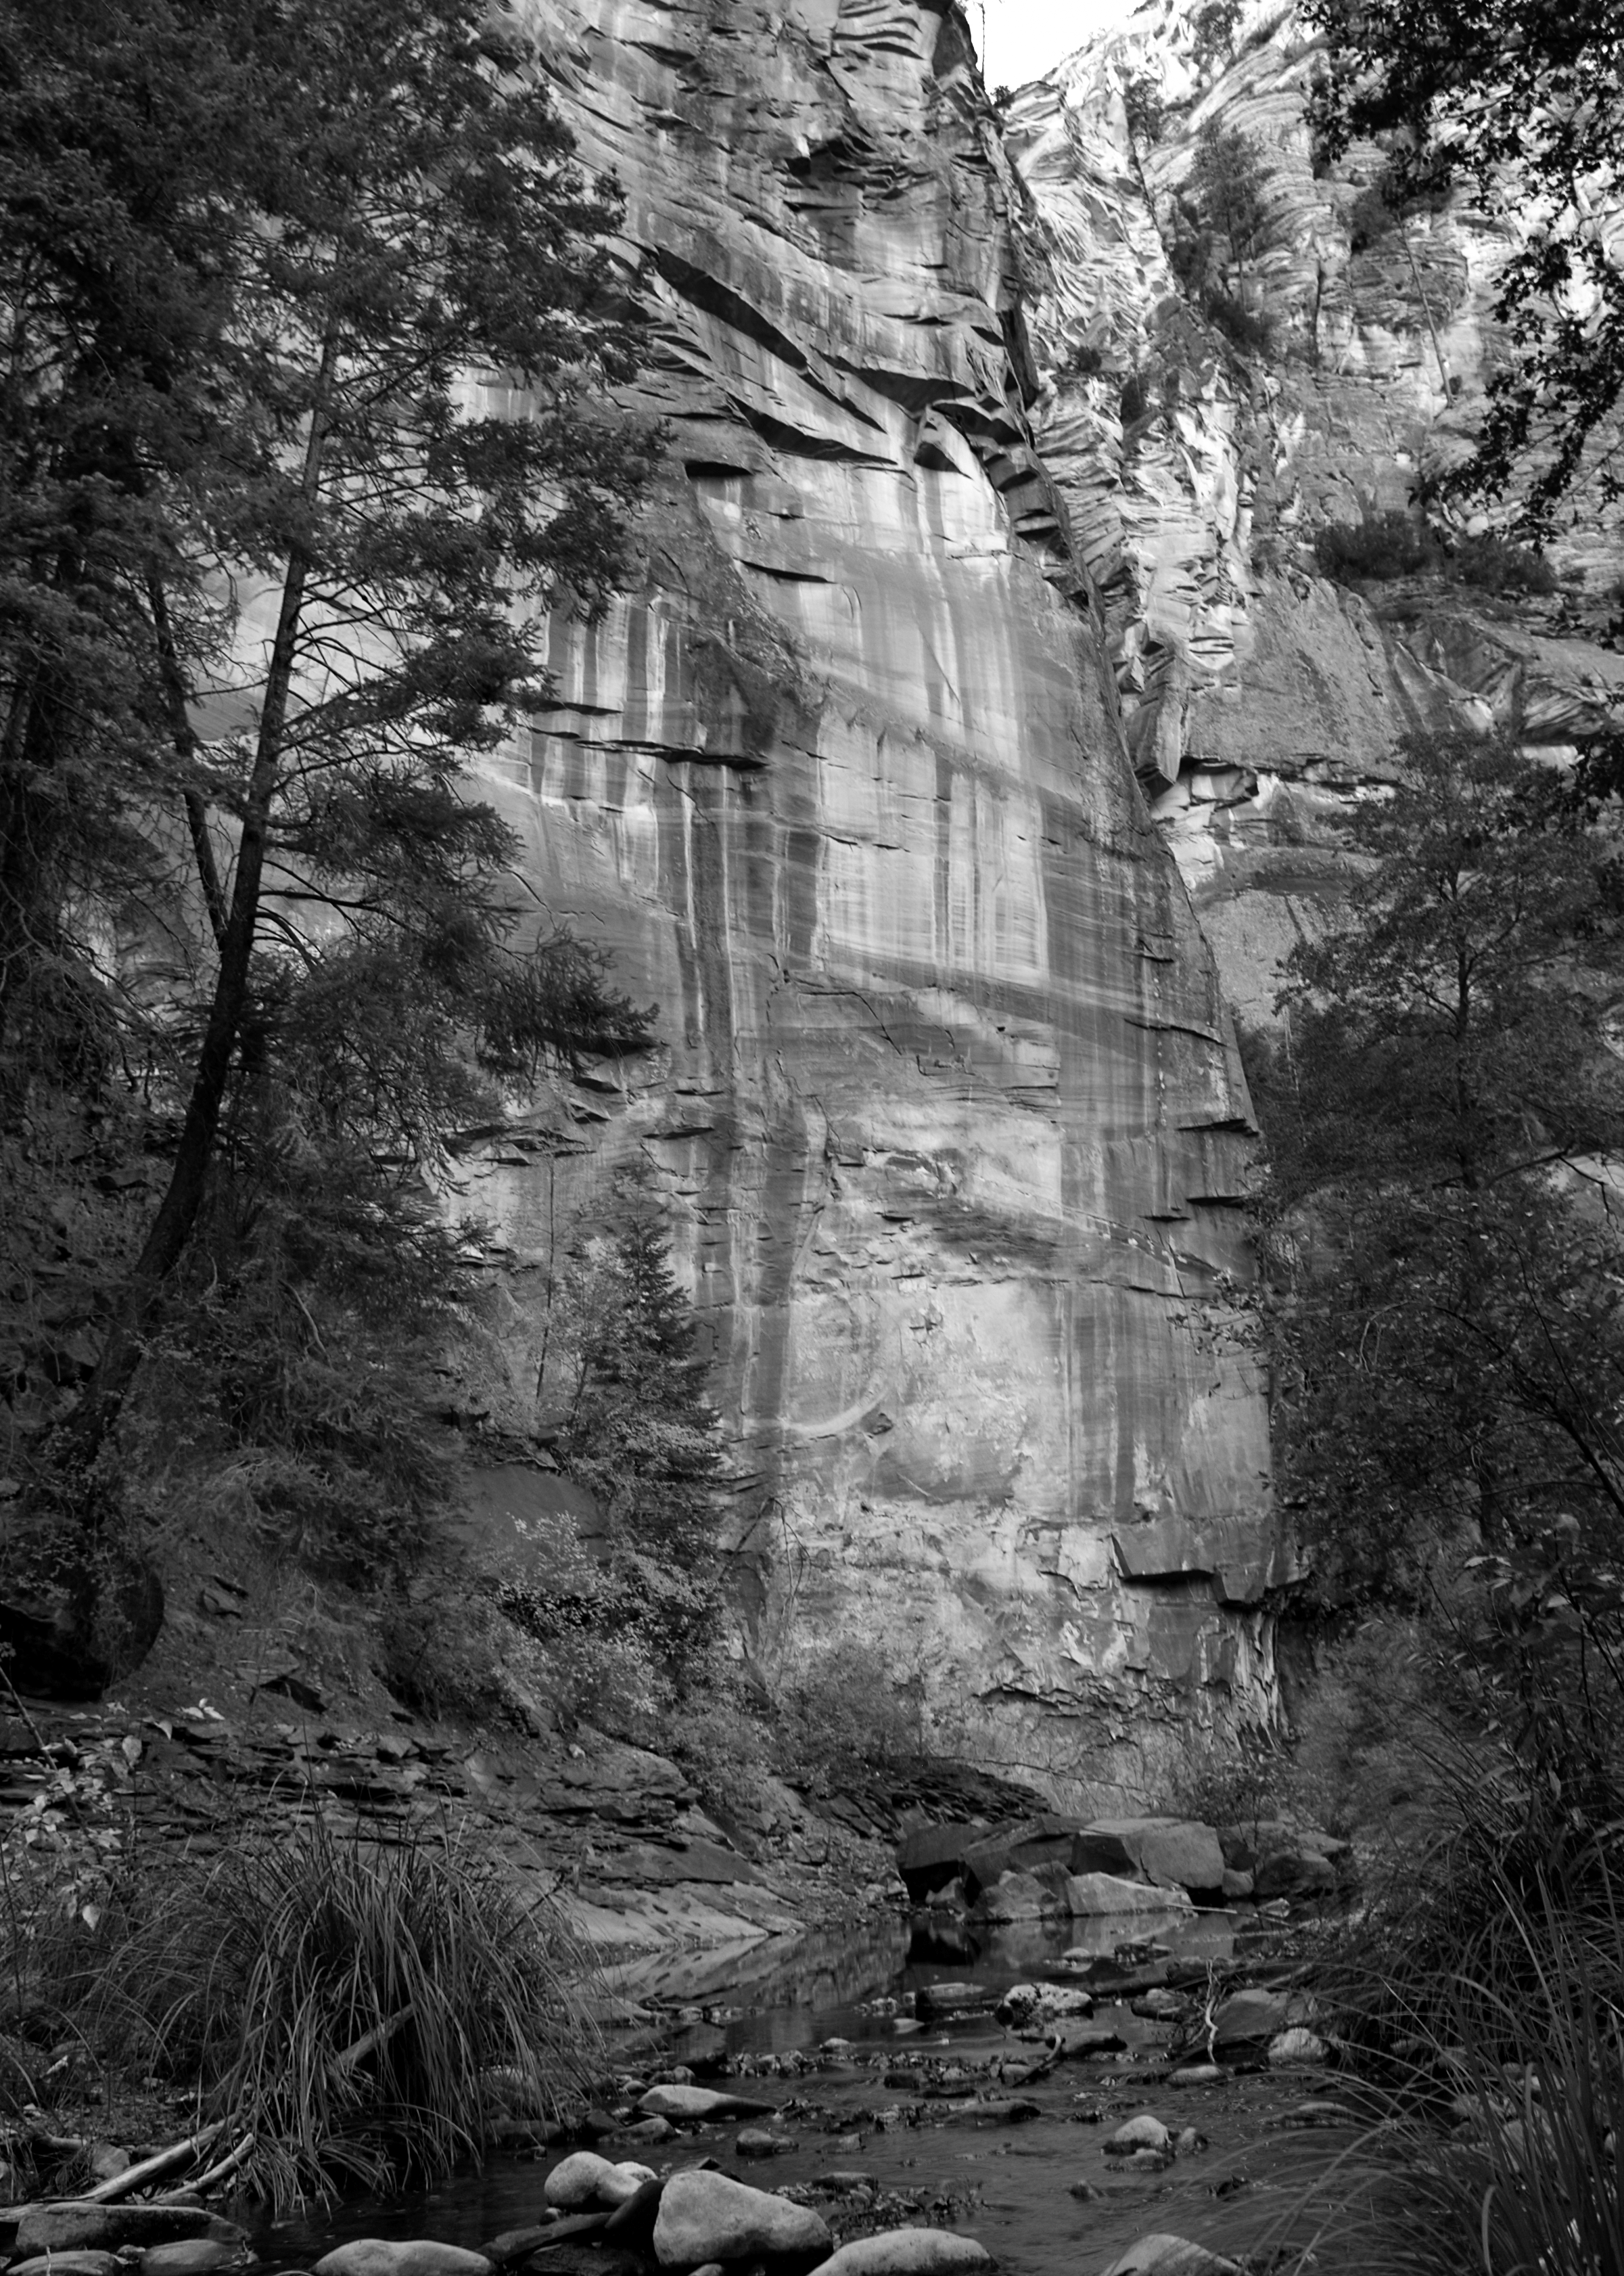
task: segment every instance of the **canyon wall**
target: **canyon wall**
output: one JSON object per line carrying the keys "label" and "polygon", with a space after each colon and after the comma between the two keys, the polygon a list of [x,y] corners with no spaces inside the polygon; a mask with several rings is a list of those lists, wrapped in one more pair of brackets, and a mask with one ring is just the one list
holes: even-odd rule
{"label": "canyon wall", "polygon": [[[1555,761],[1624,712],[1624,530],[1581,489],[1550,558],[1562,588],[1543,597],[1500,596],[1433,575],[1345,588],[1317,575],[1311,542],[1318,528],[1406,504],[1419,482],[1466,451],[1503,338],[1492,315],[1496,277],[1517,224],[1457,190],[1440,209],[1376,229],[1355,208],[1379,175],[1384,154],[1366,142],[1317,175],[1303,111],[1317,44],[1280,0],[1249,0],[1228,49],[1203,54],[1187,7],[1149,0],[1120,27],[1093,39],[1010,105],[1007,145],[1031,198],[1029,266],[1040,282],[1029,329],[1040,382],[1032,429],[1105,609],[1109,650],[1139,774],[1183,869],[1233,1007],[1243,1021],[1271,1019],[1278,961],[1344,883],[1338,825],[1350,799],[1390,771],[1400,737],[1411,727],[1501,725]],[[1264,229],[1242,291],[1249,314],[1273,334],[1266,353],[1243,353],[1194,305],[1169,256],[1192,224],[1191,176],[1202,129],[1246,135],[1260,168]],[[1123,87],[1136,79],[1155,89],[1167,108],[1156,139],[1129,139]]]}
{"label": "canyon wall", "polygon": [[495,1228],[484,1254],[515,1398],[533,1377],[557,1240],[613,1209],[615,1172],[634,1165],[668,1215],[677,1266],[698,1306],[733,1453],[728,1538],[741,1647],[770,1671],[797,1652],[861,1643],[918,1697],[933,1740],[1091,1804],[1150,1792],[1202,1734],[1275,1711],[1267,1590],[1287,1569],[1270,1505],[1265,1405],[1230,1279],[1247,1269],[1240,1208],[1255,1143],[1229,1018],[1190,900],[1134,778],[1111,620],[1029,431],[1040,388],[1023,317],[1046,256],[981,86],[962,15],[923,0],[797,0],[782,13],[744,0],[525,0],[517,11],[594,166],[612,166],[628,195],[621,255],[655,296],[656,345],[642,394],[669,422],[668,469],[645,526],[643,580],[598,627],[558,627],[555,702],[487,773],[527,850],[525,880],[539,907],[611,952],[617,982],[659,1008],[658,1051],[557,1082],[467,1153],[467,1200]]}

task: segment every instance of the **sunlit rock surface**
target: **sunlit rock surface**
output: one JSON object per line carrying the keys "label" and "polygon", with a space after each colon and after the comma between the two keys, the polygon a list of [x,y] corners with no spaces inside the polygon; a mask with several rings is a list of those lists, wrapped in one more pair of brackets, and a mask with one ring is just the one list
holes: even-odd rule
{"label": "sunlit rock surface", "polygon": [[[1033,431],[1107,608],[1109,647],[1137,765],[1178,855],[1238,1016],[1270,1017],[1279,959],[1345,878],[1336,825],[1358,785],[1389,771],[1400,736],[1412,726],[1505,724],[1556,758],[1624,707],[1624,659],[1607,638],[1624,558],[1619,520],[1603,521],[1582,490],[1552,561],[1569,589],[1540,602],[1504,601],[1435,579],[1348,592],[1316,575],[1311,540],[1318,528],[1405,504],[1417,481],[1464,453],[1481,407],[1484,379],[1500,347],[1492,307],[1507,230],[1462,195],[1353,251],[1350,216],[1383,161],[1368,143],[1317,179],[1302,110],[1316,49],[1290,8],[1250,0],[1230,55],[1200,57],[1177,0],[1147,0],[1123,25],[1091,40],[1046,80],[1020,91],[1009,112],[1008,148],[1033,200],[1028,259],[1044,281],[1028,327],[1040,382]],[[1250,312],[1273,326],[1269,353],[1243,355],[1193,306],[1169,262],[1202,127],[1210,123],[1250,137],[1263,174],[1266,238],[1241,292]],[[1122,90],[1138,73],[1159,89],[1168,109],[1159,140],[1130,148]]]}
{"label": "sunlit rock surface", "polygon": [[1037,390],[1020,308],[1028,216],[975,73],[962,16],[912,0],[800,0],[788,11],[527,1],[522,11],[594,165],[613,165],[627,191],[626,247],[654,284],[661,315],[653,394],[671,424],[673,476],[647,529],[646,586],[594,631],[558,633],[558,702],[494,771],[540,905],[614,952],[616,980],[660,1008],[660,1052],[549,1094],[468,1159],[470,1202],[498,1227],[490,1252],[515,1387],[533,1378],[545,1324],[548,1250],[574,1211],[603,1207],[616,1165],[648,1163],[715,1354],[714,1388],[737,1443],[730,1541],[747,1648],[764,1660],[842,1638],[876,1646],[896,1680],[916,1680],[937,1740],[1091,1802],[1144,1789],[1197,1727],[1273,1711],[1266,1588],[1283,1570],[1269,1507],[1265,1410],[1252,1362],[1223,1301],[1224,1276],[1245,1266],[1237,1212],[1250,1152],[1248,1105],[1211,956],[1134,778],[1101,616],[1029,442],[1024,406]]}

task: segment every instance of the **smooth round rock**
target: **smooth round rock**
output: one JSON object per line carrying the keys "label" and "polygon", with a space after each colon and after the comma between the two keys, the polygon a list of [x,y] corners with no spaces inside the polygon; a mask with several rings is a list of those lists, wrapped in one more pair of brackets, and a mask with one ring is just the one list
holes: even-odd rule
{"label": "smooth round rock", "polygon": [[1284,2067],[1301,2064],[1324,2064],[1329,2052],[1326,2044],[1318,2034],[1303,2026],[1293,2026],[1280,2033],[1269,2042],[1265,2059],[1272,2067]]}
{"label": "smooth round rock", "polygon": [[545,2203],[563,2211],[579,2211],[600,2203],[600,2189],[608,2184],[616,2169],[613,2162],[594,2151],[579,2151],[563,2158],[547,2177],[542,2189]]}
{"label": "smooth round rock", "polygon": [[115,2254],[110,2251],[81,2250],[37,2256],[13,2265],[19,2276],[119,2276],[121,2265]]}
{"label": "smooth round rock", "polygon": [[833,2240],[827,2225],[813,2211],[714,2171],[685,2170],[674,2174],[666,2182],[653,2233],[654,2253],[661,2267],[688,2272],[713,2261],[754,2260],[780,2254],[829,2254]]}
{"label": "smooth round rock", "polygon": [[243,2258],[243,2251],[226,2243],[205,2239],[194,2239],[153,2246],[142,2254],[140,2276],[214,2276],[214,2272],[230,2266]]}
{"label": "smooth round rock", "polygon": [[657,2179],[653,2168],[630,2160],[613,2165],[599,2181],[597,2201],[601,2204],[613,2209],[626,2205],[648,2184]]}
{"label": "smooth round rock", "polygon": [[773,2104],[691,2085],[670,2084],[653,2087],[640,2098],[636,2106],[646,2115],[674,2120],[702,2121],[732,2116],[772,2118],[778,2114]]}
{"label": "smooth round rock", "polygon": [[493,2264],[483,2255],[433,2239],[399,2241],[357,2238],[339,2246],[314,2263],[313,2276],[488,2276]]}
{"label": "smooth round rock", "polygon": [[1108,2156],[1125,2157],[1144,2149],[1158,2153],[1168,2153],[1172,2147],[1172,2136],[1167,2126],[1152,2113],[1144,2111],[1124,2121],[1104,2143],[1103,2151]]}
{"label": "smooth round rock", "polygon": [[1141,2238],[1104,2272],[1102,2276],[1240,2276],[1237,2264],[1190,2241],[1170,2234],[1158,2233]]}
{"label": "smooth round rock", "polygon": [[839,2249],[816,2272],[816,2276],[950,2276],[950,2272],[990,2268],[993,2262],[985,2247],[973,2238],[937,2228],[905,2227],[857,2240]]}
{"label": "smooth round rock", "polygon": [[747,2128],[740,2131],[736,2138],[736,2147],[739,2156],[751,2158],[771,2157],[796,2147],[793,2138],[772,2133],[761,2128]]}

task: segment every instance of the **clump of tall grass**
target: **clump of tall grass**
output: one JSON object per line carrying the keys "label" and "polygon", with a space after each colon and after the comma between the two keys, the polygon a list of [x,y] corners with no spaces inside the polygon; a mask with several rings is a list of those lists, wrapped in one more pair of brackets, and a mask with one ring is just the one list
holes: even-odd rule
{"label": "clump of tall grass", "polygon": [[56,1996],[103,2054],[194,2085],[204,2115],[222,2120],[224,2141],[253,2137],[239,2182],[277,2210],[353,2185],[377,2189],[437,2180],[486,2147],[508,2107],[550,2116],[584,2087],[600,2043],[579,1996],[587,1961],[554,1904],[517,1886],[458,1834],[415,1831],[389,1844],[340,1835],[318,1816],[287,1840],[240,1840],[218,1858],[164,1874],[162,1888],[135,1886],[58,1963]]}
{"label": "clump of tall grass", "polygon": [[1457,1792],[1454,1828],[1400,1894],[1375,1905],[1330,1994],[1341,2007],[1346,2047],[1358,2069],[1385,2090],[1385,2116],[1338,2158],[1313,2191],[1323,2210],[1313,2257],[1318,2267],[1389,2271],[1400,2276],[1624,2276],[1624,1818],[1594,1817],[1537,1783],[1479,1777],[1470,1792]]}

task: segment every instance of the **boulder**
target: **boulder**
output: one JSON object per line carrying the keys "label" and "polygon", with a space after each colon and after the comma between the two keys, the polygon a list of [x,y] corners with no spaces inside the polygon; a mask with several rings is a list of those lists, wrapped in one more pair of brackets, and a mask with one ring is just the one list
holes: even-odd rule
{"label": "boulder", "polygon": [[313,2264],[313,2276],[489,2276],[491,2264],[483,2255],[432,2239],[397,2241],[356,2238],[337,2247]]}
{"label": "boulder", "polygon": [[689,2272],[710,2262],[752,2261],[778,2255],[828,2255],[833,2242],[827,2226],[815,2212],[714,2171],[687,2170],[672,2174],[665,2185],[653,2232],[654,2253],[661,2267]]}
{"label": "boulder", "polygon": [[32,2207],[19,2219],[14,2249],[22,2257],[84,2249],[116,2251],[125,2246],[148,2247],[185,2239],[201,2239],[237,2245],[245,2243],[247,2231],[197,2206],[64,2202]]}
{"label": "boulder", "polygon": [[1255,1883],[1252,1872],[1234,1868],[1227,1864],[1224,1870],[1222,1884],[1222,1893],[1226,1901],[1238,1901],[1251,1898],[1254,1893]]}
{"label": "boulder", "polygon": [[964,1852],[961,1862],[966,1890],[972,1900],[1009,1872],[1031,1872],[1046,1864],[1069,1870],[1071,1850],[1079,1820],[1046,1812],[997,1830]]}
{"label": "boulder", "polygon": [[635,2105],[644,2113],[678,2122],[696,2122],[736,2116],[773,2118],[778,2115],[776,2106],[771,2103],[691,2085],[669,2084],[650,2088]]}
{"label": "boulder", "polygon": [[1102,2276],[1241,2276],[1238,2264],[1191,2242],[1171,2234],[1159,2233],[1143,2237],[1110,2265]]}
{"label": "boulder", "polygon": [[1168,2128],[1151,2113],[1142,2112],[1124,2121],[1103,2143],[1104,2154],[1114,2157],[1126,2157],[1143,2149],[1163,2154],[1172,2150],[1173,2137]]}
{"label": "boulder", "polygon": [[1118,1840],[1139,1873],[1160,1885],[1180,1887],[1189,1893],[1216,1896],[1220,1893],[1225,1859],[1217,1832],[1200,1821],[1158,1817],[1143,1817],[1098,1821],[1084,1828],[1083,1836],[1109,1836]]}
{"label": "boulder", "polygon": [[1069,1910],[1074,1916],[1088,1916],[1125,1913],[1157,1913],[1191,1908],[1191,1899],[1181,1889],[1159,1887],[1101,1872],[1069,1875],[1067,1885]]}
{"label": "boulder", "polygon": [[986,1843],[990,1829],[984,1824],[929,1826],[907,1836],[896,1847],[896,1867],[912,1901],[918,1905],[963,1877],[963,1859],[968,1850]]}
{"label": "boulder", "polygon": [[815,2276],[950,2276],[953,2272],[992,2267],[992,2257],[977,2240],[940,2229],[905,2227],[853,2241],[840,2249],[815,2272]]}
{"label": "boulder", "polygon": [[793,2136],[775,2134],[761,2128],[747,2128],[740,2131],[736,2138],[736,2149],[741,2157],[770,2157],[793,2149],[796,2145]]}
{"label": "boulder", "polygon": [[1137,1878],[1137,1860],[1119,1834],[1097,1828],[1085,1828],[1074,1835],[1068,1861],[1072,1874],[1106,1874],[1126,1878]]}

